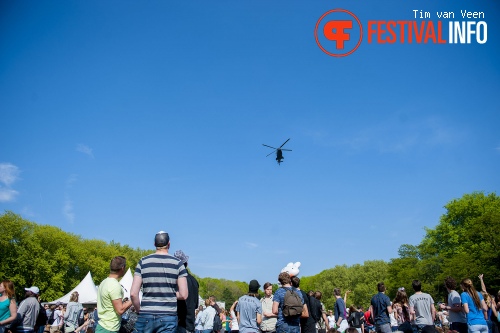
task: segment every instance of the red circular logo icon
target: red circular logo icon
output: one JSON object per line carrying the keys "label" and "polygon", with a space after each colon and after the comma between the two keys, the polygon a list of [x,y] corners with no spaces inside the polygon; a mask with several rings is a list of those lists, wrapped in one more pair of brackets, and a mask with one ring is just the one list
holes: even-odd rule
{"label": "red circular logo icon", "polygon": [[[351,54],[358,48],[361,43],[363,34],[362,25],[359,19],[352,13],[344,9],[333,9],[323,14],[318,20],[314,31],[316,42],[320,49],[328,55],[336,57],[343,57]],[[355,40],[351,39],[351,35],[355,38],[358,33],[359,35],[357,44],[354,45]],[[354,27],[353,21],[355,20],[359,28],[359,32]]]}

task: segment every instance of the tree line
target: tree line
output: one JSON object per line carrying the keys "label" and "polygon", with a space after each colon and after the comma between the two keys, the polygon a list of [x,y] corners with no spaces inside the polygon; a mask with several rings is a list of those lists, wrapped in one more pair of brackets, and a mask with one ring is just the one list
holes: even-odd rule
{"label": "tree line", "polygon": [[[493,193],[474,192],[452,200],[445,205],[446,211],[435,228],[427,228],[426,233],[419,245],[401,244],[397,257],[388,261],[376,260],[350,266],[340,265],[325,270],[316,275],[301,277],[301,290],[320,290],[323,294],[323,302],[327,308],[333,308],[334,301],[333,288],[341,288],[343,294],[348,289],[347,305],[368,306],[372,295],[376,293],[376,283],[385,281],[389,297],[394,298],[398,287],[404,287],[411,294],[411,282],[415,279],[422,281],[422,290],[431,294],[436,302],[446,300],[446,290],[443,284],[445,277],[452,276],[458,281],[467,277],[471,278],[480,290],[480,284],[477,276],[482,273],[489,292],[495,295],[500,289],[500,197]],[[52,300],[61,297],[77,285],[90,270],[96,285],[107,276],[111,258],[118,255],[125,255],[129,267],[135,267],[140,258],[152,252],[114,242],[107,243],[96,239],[86,239],[53,226],[36,224],[12,212],[5,212],[0,218],[0,278],[12,280],[17,287],[16,291],[18,299],[22,299],[24,292],[22,287],[36,285],[42,290],[42,300]],[[194,275],[200,283],[200,297],[207,298],[210,294],[230,305],[249,289],[246,282],[209,278],[201,278]],[[279,286],[273,285],[274,291]]]}

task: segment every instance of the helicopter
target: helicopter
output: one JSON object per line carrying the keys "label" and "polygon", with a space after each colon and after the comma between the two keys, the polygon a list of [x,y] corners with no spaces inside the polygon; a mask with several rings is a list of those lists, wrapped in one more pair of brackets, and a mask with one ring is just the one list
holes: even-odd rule
{"label": "helicopter", "polygon": [[276,152],[276,160],[279,166],[283,159],[284,159],[282,151],[293,151],[289,149],[285,149],[281,148],[290,140],[290,138],[284,142],[279,148],[277,148],[264,144],[262,145],[273,149],[275,150],[266,156],[267,157]]}

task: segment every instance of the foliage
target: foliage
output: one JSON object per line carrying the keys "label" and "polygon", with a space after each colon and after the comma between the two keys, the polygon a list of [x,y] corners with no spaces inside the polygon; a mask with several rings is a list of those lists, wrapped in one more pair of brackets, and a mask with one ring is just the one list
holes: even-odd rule
{"label": "foliage", "polygon": [[6,278],[12,280],[16,288],[16,297],[21,300],[24,296],[24,288],[34,285],[40,287],[42,300],[50,301],[63,296],[72,289],[91,271],[95,283],[99,284],[109,273],[109,262],[114,256],[121,255],[126,256],[128,266],[133,269],[137,264],[138,260],[148,252],[143,250],[135,249],[113,242],[109,244],[99,240],[84,240],[79,236],[65,232],[56,227],[47,225],[39,225],[26,220],[11,212],[0,215],[0,243],[0,274],[2,279]]}
{"label": "foliage", "polygon": [[301,280],[301,289],[305,291],[313,290],[323,292],[322,301],[328,309],[333,309],[336,298],[332,295],[335,288],[340,288],[342,298],[347,290],[351,291],[347,299],[347,306],[354,305],[368,307],[372,295],[376,293],[376,283],[383,281],[387,278],[388,266],[387,262],[381,261],[366,261],[363,265],[357,264],[349,267],[345,265],[335,267],[321,272],[317,275],[310,277],[303,277]]}
{"label": "foliage", "polygon": [[206,299],[210,296],[214,296],[218,301],[225,302],[226,306],[226,309],[229,309],[232,304],[240,297],[248,292],[248,284],[244,282],[236,281],[231,281],[223,279],[205,278],[197,278],[200,286],[199,289],[199,294],[202,298]]}
{"label": "foliage", "polygon": [[[478,274],[484,273],[484,279],[490,293],[496,293],[500,288],[500,253],[498,249],[500,242],[500,196],[475,192],[449,202],[445,207],[447,211],[434,229],[426,229],[426,234],[419,245],[404,244],[399,247],[398,257],[387,262],[376,260],[350,266],[342,265],[327,269],[316,275],[301,278],[301,289],[319,291],[323,293],[322,301],[328,309],[332,309],[335,301],[333,290],[340,287],[343,298],[345,290],[351,290],[347,300],[347,307],[353,304],[367,307],[376,291],[377,282],[384,281],[390,298],[394,298],[398,287],[404,287],[410,296],[412,292],[411,283],[415,278],[421,280],[423,291],[430,293],[436,301],[445,299],[446,291],[442,283],[446,276],[452,276],[458,281],[469,276],[476,284],[476,288],[480,289]],[[10,278],[15,284],[18,299],[23,296],[24,286],[39,285],[44,300],[51,300],[61,297],[73,288],[91,270],[96,285],[108,275],[110,259],[117,255],[125,255],[129,267],[134,268],[140,258],[150,252],[113,242],[108,243],[94,239],[88,240],[49,225],[38,225],[10,212],[0,215],[0,278]],[[204,298],[214,295],[219,301],[225,302],[227,310],[233,302],[248,292],[248,284],[244,282],[210,278],[200,278],[195,276],[200,284],[199,295]],[[273,285],[273,292],[277,289],[278,285]]]}
{"label": "foliage", "polygon": [[447,211],[441,218],[435,229],[426,229],[426,234],[419,246],[402,245],[399,252],[400,258],[391,260],[389,269],[392,283],[407,287],[407,290],[411,290],[411,280],[419,278],[422,282],[422,289],[434,296],[435,299],[444,299],[446,291],[442,283],[447,276],[452,276],[458,281],[468,277],[474,281],[477,289],[481,289],[477,276],[484,272],[484,279],[490,293],[496,293],[500,288],[500,254],[498,250],[500,243],[500,198],[494,193],[486,195],[481,192],[475,192],[471,194],[466,194],[461,198],[450,201],[445,207]]}

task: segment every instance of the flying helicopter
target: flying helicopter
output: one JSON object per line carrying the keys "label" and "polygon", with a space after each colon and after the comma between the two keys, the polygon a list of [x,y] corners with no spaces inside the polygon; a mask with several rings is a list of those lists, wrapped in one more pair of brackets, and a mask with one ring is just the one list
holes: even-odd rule
{"label": "flying helicopter", "polygon": [[262,145],[273,149],[275,150],[266,156],[267,157],[276,152],[276,160],[279,166],[283,159],[284,159],[282,151],[291,151],[293,150],[281,148],[290,140],[290,138],[284,142],[279,148],[277,148],[264,144]]}

